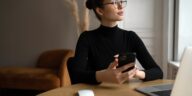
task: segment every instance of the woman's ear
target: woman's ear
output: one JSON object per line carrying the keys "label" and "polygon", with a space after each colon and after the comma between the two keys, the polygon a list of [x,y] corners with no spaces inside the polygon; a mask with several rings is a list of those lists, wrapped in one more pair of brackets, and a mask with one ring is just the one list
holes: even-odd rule
{"label": "woman's ear", "polygon": [[97,15],[98,13],[101,17],[103,14],[103,10],[100,8],[96,8]]}

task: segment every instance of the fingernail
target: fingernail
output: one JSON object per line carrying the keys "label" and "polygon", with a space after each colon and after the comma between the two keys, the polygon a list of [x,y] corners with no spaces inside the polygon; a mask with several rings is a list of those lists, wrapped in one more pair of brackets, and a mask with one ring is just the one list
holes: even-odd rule
{"label": "fingernail", "polygon": [[119,56],[119,54],[114,55],[115,58],[118,58]]}

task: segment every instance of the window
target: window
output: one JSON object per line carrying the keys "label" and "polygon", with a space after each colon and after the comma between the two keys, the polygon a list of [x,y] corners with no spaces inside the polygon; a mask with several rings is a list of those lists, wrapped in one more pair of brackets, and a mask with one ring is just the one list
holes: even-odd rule
{"label": "window", "polygon": [[178,61],[180,60],[182,55],[185,48],[185,47],[190,46],[192,46],[192,17],[191,8],[192,10],[192,0],[175,0],[175,26],[174,43],[174,55],[173,57],[174,61]]}

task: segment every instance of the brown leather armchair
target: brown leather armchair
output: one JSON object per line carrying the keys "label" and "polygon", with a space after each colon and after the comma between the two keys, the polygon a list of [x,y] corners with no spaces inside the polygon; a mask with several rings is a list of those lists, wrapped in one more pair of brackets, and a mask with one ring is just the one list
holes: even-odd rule
{"label": "brown leather armchair", "polygon": [[44,91],[59,87],[63,86],[67,86],[71,85],[70,77],[69,76],[67,66],[67,62],[68,58],[73,57],[74,54],[72,50],[61,49],[59,50],[51,50],[44,52],[39,56],[36,67],[31,68],[27,67],[1,67],[0,70],[0,88],[22,89],[29,89],[40,90],[44,90]]}

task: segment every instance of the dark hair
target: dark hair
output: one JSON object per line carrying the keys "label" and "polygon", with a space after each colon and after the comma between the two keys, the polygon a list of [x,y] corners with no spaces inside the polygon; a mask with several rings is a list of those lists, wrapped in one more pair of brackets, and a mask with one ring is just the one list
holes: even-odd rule
{"label": "dark hair", "polygon": [[86,3],[86,7],[89,9],[94,11],[96,16],[100,21],[101,19],[101,18],[97,12],[96,13],[96,8],[99,8],[97,7],[102,8],[103,8],[103,1],[105,0],[87,0]]}

